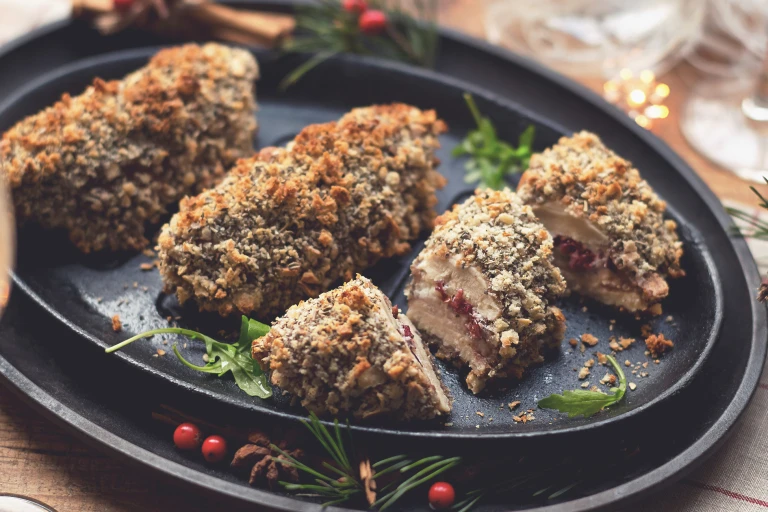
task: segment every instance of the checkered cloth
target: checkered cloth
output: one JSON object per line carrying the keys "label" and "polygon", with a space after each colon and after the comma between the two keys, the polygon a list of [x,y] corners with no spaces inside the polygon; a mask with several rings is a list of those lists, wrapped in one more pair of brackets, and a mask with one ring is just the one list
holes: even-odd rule
{"label": "checkered cloth", "polygon": [[[768,376],[764,375],[763,380],[744,416],[724,446],[698,470],[680,482],[643,502],[629,508],[633,512],[652,510],[660,512],[754,512],[768,510],[768,414]],[[70,15],[71,8],[68,0],[0,0],[0,45],[43,24],[65,18]],[[757,260],[762,275],[768,274],[768,241],[749,240],[750,247]],[[768,212],[753,205],[726,204],[750,212],[768,222]]]}

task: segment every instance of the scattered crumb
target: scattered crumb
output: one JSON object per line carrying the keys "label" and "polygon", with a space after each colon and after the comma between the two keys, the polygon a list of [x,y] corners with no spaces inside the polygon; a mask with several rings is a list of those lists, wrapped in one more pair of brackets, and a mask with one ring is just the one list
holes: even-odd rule
{"label": "scattered crumb", "polygon": [[637,386],[634,382],[630,382],[629,385],[630,390],[635,390]]}
{"label": "scattered crumb", "polygon": [[569,340],[569,344],[574,347],[576,347],[578,343],[578,340],[574,338],[572,338]]}
{"label": "scattered crumb", "polygon": [[166,351],[162,349],[157,349],[157,354],[160,356],[164,356],[166,353]]}
{"label": "scattered crumb", "polygon": [[479,429],[480,427],[480,426],[478,423],[476,426],[476,429]]}
{"label": "scattered crumb", "polygon": [[596,361],[592,358],[591,358],[584,363],[584,367],[588,368],[592,368],[594,366],[595,362]]}
{"label": "scattered crumb", "polygon": [[158,354],[154,353],[156,354],[152,354],[152,357],[159,357]]}
{"label": "scattered crumb", "polygon": [[643,363],[642,362],[642,366],[643,368],[647,368],[648,367],[648,363],[647,361]]}
{"label": "scattered crumb", "polygon": [[590,384],[589,381],[588,381],[581,383],[581,387],[586,389],[587,388],[588,388]]}
{"label": "scattered crumb", "polygon": [[672,316],[673,315],[670,315],[666,317],[665,321],[668,322],[672,322],[674,320]]}
{"label": "scattered crumb", "polygon": [[611,324],[615,324],[616,322],[616,320],[614,319],[610,319],[609,322]]}
{"label": "scattered crumb", "polygon": [[648,324],[644,324],[640,326],[641,333],[644,338],[652,334],[652,329],[650,325]]}
{"label": "scattered crumb", "polygon": [[611,349],[612,350],[618,352],[618,351],[622,351],[624,349],[615,341],[617,340],[613,340],[609,342],[609,346]]}
{"label": "scattered crumb", "polygon": [[523,421],[522,420],[520,416],[515,415],[512,419],[514,419],[512,420],[518,423]]}
{"label": "scattered crumb", "polygon": [[659,359],[655,359],[654,362],[656,364],[660,364],[660,360]]}
{"label": "scattered crumb", "polygon": [[142,290],[145,292],[146,292],[150,289],[146,286],[142,286]]}
{"label": "scattered crumb", "polygon": [[593,385],[590,389],[590,391],[599,392],[601,392],[599,388],[595,385]]}
{"label": "scattered crumb", "polygon": [[481,417],[484,417],[485,416],[483,412],[479,411],[477,411],[476,414]]}
{"label": "scattered crumb", "polygon": [[634,343],[635,343],[635,339],[633,338],[628,338],[620,337],[619,339],[619,343],[623,349],[626,349]]}
{"label": "scattered crumb", "polygon": [[647,349],[644,353],[645,356],[650,356],[650,353]]}
{"label": "scattered crumb", "polygon": [[609,331],[613,331],[614,327],[614,325],[612,324],[610,325],[609,326]]}
{"label": "scattered crumb", "polygon": [[652,315],[654,316],[658,316],[662,314],[662,306],[659,302],[655,304],[651,305],[646,311]]}
{"label": "scattered crumb", "polygon": [[155,263],[153,262],[151,263],[143,263],[139,266],[142,271],[147,271],[151,270],[155,267]]}
{"label": "scattered crumb", "polygon": [[646,345],[649,351],[653,356],[654,358],[658,358],[662,354],[673,347],[673,341],[665,338],[661,333],[657,335],[650,334],[645,340]]}
{"label": "scattered crumb", "polygon": [[607,363],[607,359],[606,355],[600,352],[597,352],[596,356],[599,364],[604,365]]}
{"label": "scattered crumb", "polygon": [[96,300],[96,302],[100,304],[101,302],[102,304],[103,298],[104,297],[97,297]]}
{"label": "scattered crumb", "polygon": [[132,286],[134,287],[132,288],[138,288],[138,282],[133,282]]}
{"label": "scattered crumb", "polygon": [[120,332],[122,329],[122,324],[119,314],[114,314],[111,319],[112,323],[112,328],[114,332]]}
{"label": "scattered crumb", "polygon": [[606,374],[600,381],[600,383],[606,385],[610,386],[614,386],[616,383],[617,379],[615,375],[611,374]]}
{"label": "scattered crumb", "polygon": [[587,312],[588,310],[589,309],[585,306],[582,307],[582,312]]}
{"label": "scattered crumb", "polygon": [[626,367],[630,367],[631,366],[631,362],[629,360],[625,360],[624,364],[625,364]]}
{"label": "scattered crumb", "polygon": [[640,376],[644,378],[649,376],[648,372],[642,372],[641,371]]}
{"label": "scattered crumb", "polygon": [[519,401],[514,401],[507,404],[511,411],[512,410],[519,406],[521,402]]}
{"label": "scattered crumb", "polygon": [[581,342],[591,347],[597,344],[599,340],[594,336],[593,335],[588,333],[585,333],[581,335]]}
{"label": "scattered crumb", "polygon": [[578,375],[579,380],[582,380],[586,378],[590,375],[590,370],[586,367],[582,367],[579,372]]}
{"label": "scattered crumb", "polygon": [[151,258],[156,256],[155,252],[151,249],[147,248],[142,251],[142,253],[146,256]]}
{"label": "scattered crumb", "polygon": [[582,354],[585,353],[586,349],[586,345],[582,343],[580,346],[580,351]]}
{"label": "scattered crumb", "polygon": [[445,423],[444,426],[449,427],[451,427],[455,424],[452,422],[447,422],[449,423]]}
{"label": "scattered crumb", "polygon": [[208,354],[203,354],[202,358],[204,362],[208,363],[209,362],[209,358]]}

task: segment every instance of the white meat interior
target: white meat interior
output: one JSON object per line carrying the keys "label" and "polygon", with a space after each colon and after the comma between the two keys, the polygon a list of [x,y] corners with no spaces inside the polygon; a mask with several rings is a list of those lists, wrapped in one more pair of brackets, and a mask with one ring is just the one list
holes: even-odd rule
{"label": "white meat interior", "polygon": [[499,305],[491,295],[487,293],[489,286],[483,274],[473,267],[463,268],[455,264],[455,257],[445,258],[431,255],[420,261],[413,273],[413,282],[409,292],[409,304],[408,315],[423,330],[436,337],[440,345],[440,351],[446,357],[458,357],[469,364],[471,369],[481,374],[489,370],[488,359],[499,349],[488,341],[486,335],[478,338],[472,336],[466,325],[468,320],[467,315],[456,313],[449,304],[444,303],[435,286],[436,282],[441,281],[445,282],[445,293],[451,296],[461,289],[467,302],[473,306],[474,313],[480,324],[492,324],[502,313]]}
{"label": "white meat interior", "polygon": [[387,322],[399,333],[405,338],[405,331],[402,326],[408,326],[413,338],[410,344],[407,339],[406,342],[410,347],[413,354],[423,370],[427,378],[434,388],[437,401],[436,408],[442,412],[447,413],[451,411],[451,403],[444,389],[441,381],[436,371],[430,352],[425,346],[424,342],[419,332],[405,314],[400,313],[396,319],[391,312],[391,307],[383,297],[379,301],[379,309],[386,318]]}

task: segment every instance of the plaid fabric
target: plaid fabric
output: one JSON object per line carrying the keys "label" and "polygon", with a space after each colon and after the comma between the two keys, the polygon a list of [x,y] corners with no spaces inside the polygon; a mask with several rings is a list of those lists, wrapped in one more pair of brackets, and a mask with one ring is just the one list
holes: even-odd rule
{"label": "plaid fabric", "polygon": [[[768,378],[764,374],[763,380],[744,416],[725,445],[700,468],[690,476],[642,502],[627,508],[633,512],[652,510],[659,512],[744,512],[763,511],[768,509],[768,418]],[[69,16],[70,4],[68,0],[0,0],[0,44],[43,24]],[[757,260],[762,276],[768,274],[768,242],[749,240],[750,247]],[[768,212],[754,207],[725,202],[729,206],[739,207],[768,222]]]}

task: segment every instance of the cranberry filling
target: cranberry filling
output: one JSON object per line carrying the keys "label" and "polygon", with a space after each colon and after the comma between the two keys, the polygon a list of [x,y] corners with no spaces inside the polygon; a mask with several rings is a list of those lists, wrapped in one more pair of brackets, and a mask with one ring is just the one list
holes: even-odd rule
{"label": "cranberry filling", "polygon": [[412,331],[408,325],[401,324],[403,331],[403,336],[410,350],[417,361],[422,364],[416,352],[416,348]]}
{"label": "cranberry filling", "polygon": [[472,305],[465,299],[463,289],[458,289],[455,295],[449,296],[444,289],[445,283],[441,280],[435,281],[435,289],[440,295],[442,301],[447,304],[458,314],[467,316],[467,321],[465,325],[471,337],[475,339],[482,339],[482,328],[479,324]]}
{"label": "cranberry filling", "polygon": [[571,238],[558,235],[554,237],[554,245],[560,250],[562,254],[569,257],[569,266],[572,270],[583,271],[591,269],[594,265],[597,258],[595,254],[581,243]]}

